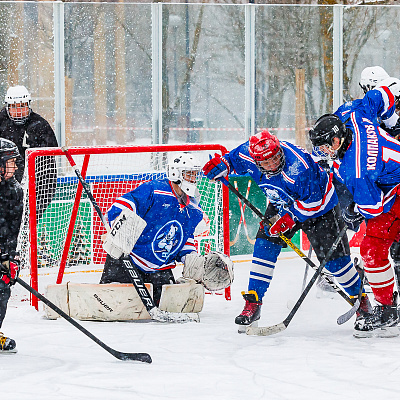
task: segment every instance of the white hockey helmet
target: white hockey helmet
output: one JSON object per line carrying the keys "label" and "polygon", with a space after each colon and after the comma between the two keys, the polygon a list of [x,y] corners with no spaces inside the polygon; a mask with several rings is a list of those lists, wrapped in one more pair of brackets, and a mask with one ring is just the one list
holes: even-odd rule
{"label": "white hockey helmet", "polygon": [[385,79],[379,83],[378,87],[382,87],[384,86],[388,88],[393,95],[396,103],[399,102],[400,98],[400,80],[396,78],[390,77],[386,79]]}
{"label": "white hockey helmet", "polygon": [[367,67],[362,71],[359,84],[362,89],[365,93],[375,88],[381,81],[390,77],[386,71],[382,67],[378,66],[371,67]]}
{"label": "white hockey helmet", "polygon": [[170,181],[178,184],[182,191],[191,197],[193,197],[196,195],[197,187],[197,183],[202,166],[200,164],[193,154],[183,152],[175,157],[169,161],[167,168],[167,176]]}
{"label": "white hockey helmet", "polygon": [[[25,86],[13,86],[8,89],[5,97],[5,101],[7,112],[9,117],[14,123],[19,124],[24,124],[30,114],[31,110],[30,106],[31,100],[31,96]],[[16,104],[28,104],[28,112],[20,110],[15,112],[9,112],[9,107]]]}

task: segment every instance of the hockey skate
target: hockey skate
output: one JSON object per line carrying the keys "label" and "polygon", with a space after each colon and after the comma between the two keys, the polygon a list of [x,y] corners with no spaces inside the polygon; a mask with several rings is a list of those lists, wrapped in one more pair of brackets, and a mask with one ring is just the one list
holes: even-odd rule
{"label": "hockey skate", "polygon": [[4,336],[2,332],[0,332],[0,353],[16,353],[17,351],[16,346],[16,342],[12,339],[5,336]]}
{"label": "hockey skate", "polygon": [[245,333],[247,326],[258,326],[258,320],[260,319],[261,309],[262,302],[259,301],[257,293],[253,290],[246,292],[242,292],[243,297],[246,302],[243,310],[241,314],[235,318],[235,323],[238,327],[238,333]]}
{"label": "hockey skate", "polygon": [[317,289],[316,296],[318,298],[331,298],[331,299],[335,298],[335,291],[328,283],[325,279],[320,276],[319,275],[316,285]]}
{"label": "hockey skate", "polygon": [[394,337],[399,336],[399,330],[397,326],[399,319],[397,308],[397,293],[395,292],[393,296],[393,301],[392,305],[378,305],[373,308],[372,313],[370,302],[366,303],[364,299],[368,297],[363,296],[359,310],[357,311],[357,315],[355,323],[353,336],[357,338],[366,338],[375,336],[378,337]]}

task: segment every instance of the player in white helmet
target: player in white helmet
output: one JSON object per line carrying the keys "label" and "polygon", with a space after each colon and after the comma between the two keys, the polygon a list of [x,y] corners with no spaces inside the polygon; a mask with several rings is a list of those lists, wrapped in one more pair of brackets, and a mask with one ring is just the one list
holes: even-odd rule
{"label": "player in white helmet", "polygon": [[[25,153],[28,148],[45,147],[59,147],[53,130],[48,122],[41,116],[32,110],[31,104],[32,100],[31,94],[25,86],[18,85],[9,88],[4,98],[5,106],[0,112],[0,137],[12,141],[17,147],[21,156],[18,165],[18,169],[15,175],[16,179],[21,183],[24,172],[25,166]],[[54,158],[48,156],[36,168],[36,179],[42,183],[43,187],[47,187],[47,192],[42,192],[37,194],[37,219],[40,219],[48,205],[49,201],[56,189],[56,171]]]}
{"label": "player in white helmet", "polygon": [[370,67],[366,67],[361,73],[359,84],[364,92],[364,94],[368,91],[373,89],[382,81],[390,77],[388,73],[380,66],[374,66]]}
{"label": "player in white helmet", "polygon": [[7,113],[10,119],[16,124],[20,125],[25,123],[31,113],[31,109],[30,105],[31,101],[31,96],[26,87],[22,86],[15,86],[9,88],[7,92],[5,97],[5,101]]}
{"label": "player in white helmet", "polygon": [[180,153],[169,162],[167,169],[167,177],[145,182],[132,191],[118,198],[107,212],[107,218],[112,229],[111,233],[107,235],[103,247],[108,254],[100,283],[122,282],[129,283],[131,278],[126,274],[120,257],[128,255],[137,267],[144,281],[153,283],[153,296],[155,304],[159,305],[163,284],[176,283],[172,271],[177,262],[184,262],[183,277],[196,280],[210,290],[219,290],[229,286],[233,278],[233,263],[225,255],[213,252],[204,257],[197,253],[194,240],[195,229],[203,219],[203,213],[197,199],[198,192],[197,185],[201,172],[201,166],[193,154],[187,153]]}

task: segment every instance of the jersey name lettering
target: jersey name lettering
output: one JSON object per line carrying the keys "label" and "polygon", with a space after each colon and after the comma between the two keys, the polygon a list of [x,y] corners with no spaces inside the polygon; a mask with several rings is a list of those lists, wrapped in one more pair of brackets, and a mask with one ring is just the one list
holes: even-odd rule
{"label": "jersey name lettering", "polygon": [[376,165],[378,153],[378,140],[374,125],[369,125],[366,127],[367,137],[367,170],[374,170],[376,169]]}

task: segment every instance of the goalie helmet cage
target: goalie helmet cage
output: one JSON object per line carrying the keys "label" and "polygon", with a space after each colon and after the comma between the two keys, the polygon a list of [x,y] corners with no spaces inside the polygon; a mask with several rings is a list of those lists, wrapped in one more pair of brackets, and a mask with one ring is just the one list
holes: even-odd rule
{"label": "goalie helmet cage", "polygon": [[[101,244],[101,237],[106,231],[100,219],[94,210],[71,166],[60,148],[27,149],[26,156],[26,165],[23,183],[25,199],[23,217],[18,242],[18,248],[21,254],[21,268],[30,268],[32,287],[38,291],[39,282],[38,268],[43,267],[51,267],[58,268],[56,284],[62,283],[65,267],[74,265],[103,266],[106,256]],[[134,189],[144,182],[166,176],[166,166],[169,160],[179,152],[190,152],[196,155],[203,165],[207,162],[210,154],[217,152],[223,155],[227,152],[226,147],[216,144],[184,144],[177,145],[70,147],[69,152],[73,157],[82,175],[89,185],[96,201],[104,215],[117,197]],[[206,253],[212,250],[220,251],[229,255],[229,190],[219,182],[213,184],[203,174],[199,180],[200,204],[205,214],[195,233],[195,240],[201,253]],[[31,295],[31,304],[38,310],[38,299]],[[226,299],[230,301],[230,287],[224,290]]]}

